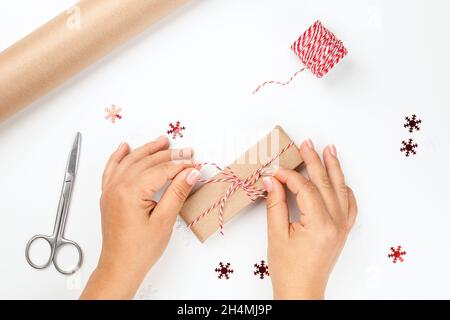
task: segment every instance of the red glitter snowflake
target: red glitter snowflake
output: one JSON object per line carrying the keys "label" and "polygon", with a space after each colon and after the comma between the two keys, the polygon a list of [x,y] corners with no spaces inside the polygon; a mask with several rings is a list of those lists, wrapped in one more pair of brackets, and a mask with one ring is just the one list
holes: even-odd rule
{"label": "red glitter snowflake", "polygon": [[172,138],[175,139],[178,137],[182,138],[183,136],[182,130],[183,132],[185,129],[185,127],[180,125],[182,124],[178,120],[175,124],[171,123],[169,125],[170,129],[167,132],[167,134],[172,135]]}
{"label": "red glitter snowflake", "polygon": [[389,255],[388,253],[388,258],[392,258],[393,263],[396,263],[398,259],[401,262],[405,261],[404,260],[402,256],[406,255],[406,251],[402,251],[402,250],[401,246],[398,246],[396,250],[394,247],[391,247],[390,249],[391,253]]}
{"label": "red glitter snowflake", "polygon": [[269,270],[268,265],[266,265],[264,260],[262,260],[260,264],[254,264],[255,269],[254,274],[260,277],[260,279],[264,279],[265,276],[269,276]]}
{"label": "red glitter snowflake", "polygon": [[123,110],[122,109],[117,107],[114,105],[113,104],[110,108],[106,108],[105,111],[106,112],[105,119],[111,121],[111,123],[115,123],[118,120],[122,119],[122,117],[119,113]]}
{"label": "red glitter snowflake", "polygon": [[226,278],[224,279],[229,279],[230,275],[231,274],[235,271],[229,267],[232,265],[229,263],[223,264],[225,263],[220,262],[219,265],[219,267],[215,269],[215,273],[216,271],[218,273],[218,277],[219,279]]}
{"label": "red glitter snowflake", "polygon": [[414,114],[410,117],[405,117],[406,122],[404,125],[405,128],[409,128],[409,132],[411,133],[415,130],[419,131],[420,130],[419,123],[420,125],[422,121],[419,119],[416,118],[418,117]]}
{"label": "red glitter snowflake", "polygon": [[415,149],[419,146],[415,143],[414,143],[412,139],[407,140],[409,141],[402,141],[402,143],[403,147],[401,148],[400,149],[401,152],[404,152],[406,157],[409,157],[411,153],[412,154],[415,155],[416,153]]}

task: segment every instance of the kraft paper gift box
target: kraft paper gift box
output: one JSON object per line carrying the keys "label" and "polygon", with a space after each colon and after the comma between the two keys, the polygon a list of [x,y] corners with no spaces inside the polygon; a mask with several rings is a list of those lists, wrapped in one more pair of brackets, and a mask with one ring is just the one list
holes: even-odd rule
{"label": "kraft paper gift box", "polygon": [[[293,141],[280,126],[276,126],[271,132],[249,149],[240,157],[229,166],[236,175],[242,180],[251,175],[274,157],[283,149]],[[225,194],[231,183],[229,182],[206,183],[189,196],[180,212],[181,216],[188,225],[209,208]],[[214,233],[219,227],[219,207],[218,207],[192,225],[191,229],[200,241],[203,242]],[[223,220],[224,224],[235,216],[243,209],[253,202],[244,190],[238,188],[238,190],[228,198],[225,204],[223,214]],[[303,162],[299,150],[295,143],[271,163],[271,166],[276,165],[290,169],[295,169]],[[259,179],[253,186],[263,189],[262,179]],[[215,175],[212,179],[224,177],[223,172]]]}

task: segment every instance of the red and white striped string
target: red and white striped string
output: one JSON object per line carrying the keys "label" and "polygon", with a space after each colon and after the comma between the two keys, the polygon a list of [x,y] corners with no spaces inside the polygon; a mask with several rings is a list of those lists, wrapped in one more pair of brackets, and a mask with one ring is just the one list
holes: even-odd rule
{"label": "red and white striped string", "polygon": [[254,91],[253,94],[257,93],[260,89],[268,84],[276,84],[284,86],[288,85],[296,76],[307,68],[315,75],[320,78],[327,74],[348,52],[341,41],[330,31],[322,25],[321,21],[317,21],[300,36],[299,39],[292,44],[291,49],[298,57],[305,66],[293,74],[289,80],[285,82],[273,81],[267,81],[258,86]]}
{"label": "red and white striped string", "polygon": [[259,198],[266,198],[266,193],[264,189],[256,187],[255,184],[263,174],[265,169],[270,166],[273,162],[295,144],[292,141],[282,149],[272,158],[245,179],[241,179],[235,174],[229,166],[223,168],[214,163],[200,163],[195,166],[199,169],[207,165],[215,167],[221,173],[221,178],[205,179],[198,180],[205,184],[210,183],[227,182],[231,184],[222,197],[217,200],[217,201],[201,214],[194,219],[188,226],[190,228],[207,215],[219,207],[219,222],[220,232],[223,236],[224,222],[224,209],[227,201],[237,190],[242,189],[252,201],[256,201]]}

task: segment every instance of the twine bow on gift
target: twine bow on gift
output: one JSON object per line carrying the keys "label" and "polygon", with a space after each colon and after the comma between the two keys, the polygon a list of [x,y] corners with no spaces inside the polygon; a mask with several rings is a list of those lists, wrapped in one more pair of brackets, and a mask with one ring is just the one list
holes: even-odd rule
{"label": "twine bow on gift", "polygon": [[264,189],[256,187],[255,184],[261,177],[264,173],[264,170],[267,168],[277,159],[290,148],[295,144],[292,141],[282,149],[272,158],[245,179],[242,179],[237,176],[229,166],[222,168],[218,165],[214,163],[200,163],[195,165],[198,170],[207,165],[215,167],[221,173],[221,177],[217,178],[198,180],[205,184],[212,183],[227,182],[232,184],[227,189],[223,196],[190,223],[188,226],[190,228],[203,218],[214,210],[219,206],[219,221],[220,233],[224,235],[223,231],[224,227],[224,209],[227,201],[237,190],[242,189],[253,202],[260,198],[266,198],[266,192]]}

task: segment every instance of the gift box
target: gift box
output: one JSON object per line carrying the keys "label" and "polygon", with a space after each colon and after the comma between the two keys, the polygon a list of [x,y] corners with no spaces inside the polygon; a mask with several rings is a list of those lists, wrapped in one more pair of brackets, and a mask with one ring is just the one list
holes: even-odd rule
{"label": "gift box", "polygon": [[180,212],[181,216],[202,243],[219,229],[223,230],[223,226],[243,209],[258,199],[265,196],[262,181],[262,176],[267,169],[276,166],[292,169],[296,168],[303,162],[298,148],[280,126],[276,126],[272,131],[258,142],[230,165],[222,169],[217,166],[221,171],[211,179],[206,179],[205,184],[192,193],[188,198]]}

